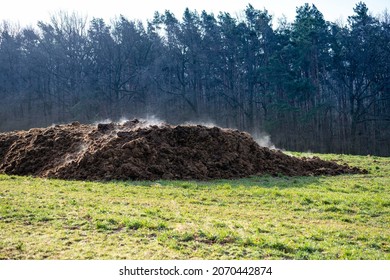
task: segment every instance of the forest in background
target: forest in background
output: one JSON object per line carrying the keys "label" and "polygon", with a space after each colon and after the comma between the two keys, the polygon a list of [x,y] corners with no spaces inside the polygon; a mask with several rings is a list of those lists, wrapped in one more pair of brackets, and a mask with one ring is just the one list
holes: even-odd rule
{"label": "forest in background", "polygon": [[291,22],[281,19],[277,27],[273,27],[271,15],[265,10],[258,10],[249,4],[240,18],[224,13],[215,15],[204,10],[200,13],[186,9],[180,20],[169,11],[158,13],[146,24],[120,16],[109,23],[99,18],[88,19],[75,13],[58,12],[47,22],[39,22],[35,27],[19,27],[11,22],[3,22],[0,26],[0,131],[23,129],[73,121],[92,123],[99,120],[154,116],[173,124],[188,122],[212,122],[218,125],[247,131],[255,135],[265,133],[269,135],[276,147],[289,150],[390,156],[390,16],[385,10],[381,16],[373,16],[366,5],[360,1],[344,24],[325,21],[321,12],[313,5],[306,4],[297,8],[295,20]]}

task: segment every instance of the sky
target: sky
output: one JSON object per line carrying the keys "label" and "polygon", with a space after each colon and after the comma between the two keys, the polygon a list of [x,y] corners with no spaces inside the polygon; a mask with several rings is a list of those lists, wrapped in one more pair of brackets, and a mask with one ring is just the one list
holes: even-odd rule
{"label": "sky", "polygon": [[[289,21],[293,21],[295,16],[296,7],[302,5],[307,2],[312,3],[322,12],[326,20],[331,21],[336,21],[342,19],[346,22],[347,17],[353,14],[353,8],[359,0],[260,0],[165,0],[161,1],[153,0],[142,0],[138,1],[122,0],[110,0],[106,1],[98,0],[10,0],[0,8],[0,22],[5,20],[20,24],[20,26],[35,25],[39,20],[48,21],[51,15],[59,11],[76,12],[80,15],[86,16],[90,19],[97,17],[105,19],[107,22],[119,15],[123,15],[130,20],[140,20],[144,22],[149,19],[152,19],[155,11],[163,12],[168,9],[175,14],[177,18],[181,18],[186,6],[192,10],[212,12],[216,15],[221,11],[228,12],[233,16],[240,15],[249,2],[257,9],[262,9],[266,8],[274,18],[274,23],[277,23],[277,19],[285,15]],[[390,10],[390,0],[364,0],[373,15],[381,14],[386,8]]]}

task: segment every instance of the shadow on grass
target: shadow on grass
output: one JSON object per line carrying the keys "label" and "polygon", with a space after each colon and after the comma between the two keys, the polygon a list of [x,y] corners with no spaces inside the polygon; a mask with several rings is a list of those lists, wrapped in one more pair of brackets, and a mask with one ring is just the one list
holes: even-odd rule
{"label": "shadow on grass", "polygon": [[[244,187],[249,188],[255,187],[268,188],[276,188],[280,189],[291,188],[304,188],[310,185],[323,185],[323,181],[331,178],[344,177],[346,175],[332,176],[304,176],[296,177],[280,176],[280,177],[265,175],[267,176],[254,176],[238,179],[219,179],[207,181],[185,180],[167,180],[145,181],[119,181],[101,182],[104,183],[115,183],[119,185],[129,186],[154,187],[174,187],[186,189],[209,189],[215,188],[219,189]],[[348,176],[353,176],[360,177],[363,175],[347,175]]]}
{"label": "shadow on grass", "polygon": [[[234,179],[215,179],[206,181],[188,180],[157,180],[153,181],[119,180],[97,181],[91,181],[85,180],[81,181],[77,180],[66,180],[53,178],[48,180],[65,182],[70,185],[81,182],[87,184],[94,183],[106,185],[114,184],[115,185],[127,187],[163,187],[174,187],[186,189],[205,189],[216,188],[221,189],[245,187],[248,188],[255,187],[284,189],[289,188],[304,188],[310,185],[322,185],[325,180],[337,178],[343,179],[360,178],[366,177],[371,175],[352,174],[354,175],[342,175],[332,176],[328,175],[316,176],[273,176],[269,175],[259,176],[252,176],[244,178]],[[49,179],[31,176],[21,176],[2,174],[0,172],[0,181],[5,180],[23,178],[35,178],[45,180]]]}

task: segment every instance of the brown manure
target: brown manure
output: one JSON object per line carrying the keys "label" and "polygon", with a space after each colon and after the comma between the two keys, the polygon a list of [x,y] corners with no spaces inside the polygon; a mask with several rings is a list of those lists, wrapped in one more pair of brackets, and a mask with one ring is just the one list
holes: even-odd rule
{"label": "brown manure", "polygon": [[278,151],[259,146],[248,133],[215,127],[211,128],[199,125],[173,126],[165,124],[158,125],[149,125],[144,121],[134,120],[121,124],[114,123],[93,125],[84,125],[77,122],[65,125],[58,125],[46,128],[35,128],[28,131],[20,131],[0,133],[0,173],[67,179],[96,180],[110,180],[115,179],[126,180],[189,179],[205,180],[219,178],[237,178],[262,174],[296,176],[354,174],[367,172],[358,168],[338,164],[332,161],[325,161],[318,158],[296,158]]}

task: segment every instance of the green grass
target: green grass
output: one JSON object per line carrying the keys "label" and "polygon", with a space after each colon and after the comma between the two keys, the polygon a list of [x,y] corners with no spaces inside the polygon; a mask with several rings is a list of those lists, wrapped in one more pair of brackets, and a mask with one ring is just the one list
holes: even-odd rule
{"label": "green grass", "polygon": [[385,259],[390,260],[390,158],[335,155],[319,155],[323,158],[336,160],[368,169],[369,174],[331,177],[254,177],[237,180],[220,180],[208,182],[176,181],[138,182],[110,182],[106,183],[41,179],[37,178],[0,175],[0,259]]}

